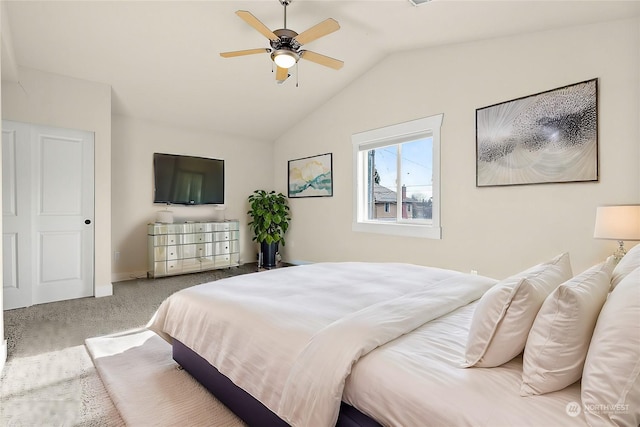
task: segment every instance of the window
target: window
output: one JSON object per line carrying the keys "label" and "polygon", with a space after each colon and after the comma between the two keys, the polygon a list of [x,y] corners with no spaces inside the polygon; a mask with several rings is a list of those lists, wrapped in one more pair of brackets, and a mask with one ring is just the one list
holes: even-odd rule
{"label": "window", "polygon": [[432,116],[352,135],[354,166],[354,211],[353,230],[357,231],[441,239],[440,220],[439,167],[440,130],[443,114]]}

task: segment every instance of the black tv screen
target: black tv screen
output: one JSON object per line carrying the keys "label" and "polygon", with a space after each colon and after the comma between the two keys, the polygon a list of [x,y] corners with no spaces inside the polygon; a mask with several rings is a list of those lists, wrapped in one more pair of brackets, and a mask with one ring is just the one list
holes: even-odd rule
{"label": "black tv screen", "polygon": [[154,153],[154,203],[194,205],[207,204],[224,204],[224,160],[190,156]]}

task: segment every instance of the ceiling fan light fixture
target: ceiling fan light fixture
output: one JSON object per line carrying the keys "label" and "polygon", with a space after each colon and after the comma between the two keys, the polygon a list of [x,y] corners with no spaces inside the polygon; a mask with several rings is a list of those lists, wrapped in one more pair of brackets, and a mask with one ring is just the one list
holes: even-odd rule
{"label": "ceiling fan light fixture", "polygon": [[287,69],[291,67],[296,64],[300,56],[295,52],[289,49],[282,48],[276,50],[272,52],[271,57],[272,59],[278,67]]}
{"label": "ceiling fan light fixture", "polygon": [[225,52],[220,53],[221,57],[228,58],[256,54],[265,52],[270,53],[270,58],[276,65],[275,76],[278,83],[284,82],[290,75],[287,71],[295,65],[301,58],[336,70],[341,69],[344,63],[336,59],[307,50],[301,50],[302,46],[336,31],[341,28],[336,20],[329,18],[315,25],[300,33],[287,28],[286,9],[292,0],[279,0],[284,8],[284,28],[276,29],[272,31],[249,11],[241,10],[236,11],[236,15],[269,40],[270,48],[264,49],[247,49],[239,51]]}

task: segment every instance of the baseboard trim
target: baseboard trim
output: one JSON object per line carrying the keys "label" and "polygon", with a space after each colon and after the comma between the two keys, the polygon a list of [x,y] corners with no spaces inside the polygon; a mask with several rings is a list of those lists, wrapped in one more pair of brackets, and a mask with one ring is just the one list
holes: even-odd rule
{"label": "baseboard trim", "polygon": [[101,286],[96,286],[94,290],[94,295],[96,298],[109,296],[113,295],[113,288],[112,283],[109,283],[109,284]]}
{"label": "baseboard trim", "polygon": [[136,272],[113,273],[112,276],[112,281],[113,283],[130,280],[145,278],[147,277],[147,271],[138,271]]}

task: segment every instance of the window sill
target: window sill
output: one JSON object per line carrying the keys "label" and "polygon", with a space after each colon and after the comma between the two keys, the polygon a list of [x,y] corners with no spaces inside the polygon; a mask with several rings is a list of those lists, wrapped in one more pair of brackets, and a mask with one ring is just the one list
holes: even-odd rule
{"label": "window sill", "polygon": [[441,239],[441,228],[430,226],[409,224],[387,223],[363,222],[354,222],[352,225],[352,230],[356,232],[363,232],[379,234],[392,235],[406,237],[413,237],[433,239]]}

